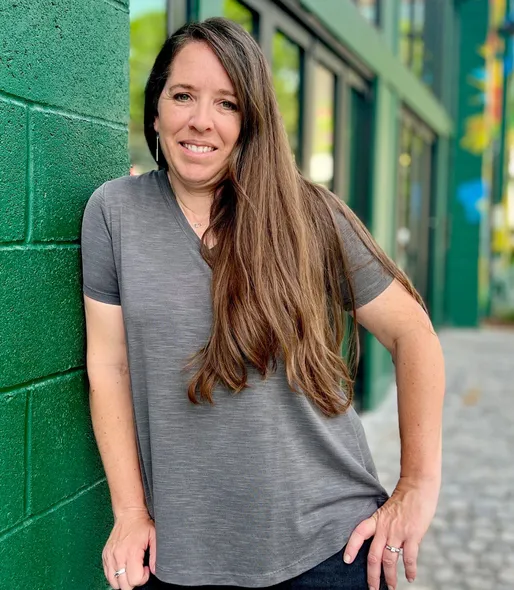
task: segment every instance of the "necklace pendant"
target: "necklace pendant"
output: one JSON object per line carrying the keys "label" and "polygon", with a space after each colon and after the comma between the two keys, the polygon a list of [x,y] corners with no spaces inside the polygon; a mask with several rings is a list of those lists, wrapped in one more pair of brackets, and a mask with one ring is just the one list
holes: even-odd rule
{"label": "necklace pendant", "polygon": [[202,226],[202,224],[200,223],[193,223],[193,227],[196,228],[198,228]]}

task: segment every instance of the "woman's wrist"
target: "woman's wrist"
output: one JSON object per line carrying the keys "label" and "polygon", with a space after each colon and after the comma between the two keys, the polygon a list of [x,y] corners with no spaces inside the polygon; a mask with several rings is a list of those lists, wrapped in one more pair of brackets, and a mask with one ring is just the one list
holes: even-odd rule
{"label": "woman's wrist", "polygon": [[113,512],[115,520],[118,520],[127,516],[139,516],[144,515],[149,517],[148,508],[144,505],[132,505],[126,506],[113,508]]}
{"label": "woman's wrist", "polygon": [[426,473],[422,473],[418,472],[410,473],[409,472],[405,473],[402,470],[399,480],[398,485],[408,485],[414,487],[434,487],[439,488],[441,484],[441,473],[434,472]]}

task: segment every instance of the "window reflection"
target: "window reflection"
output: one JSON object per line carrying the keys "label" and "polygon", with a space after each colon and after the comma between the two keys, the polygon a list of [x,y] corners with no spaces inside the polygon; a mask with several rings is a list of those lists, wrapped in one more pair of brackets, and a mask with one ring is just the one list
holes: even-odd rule
{"label": "window reflection", "polygon": [[378,24],[378,4],[379,0],[353,0],[359,9],[361,13],[370,23],[374,24]]}
{"label": "window reflection", "polygon": [[441,89],[437,87],[436,73],[440,65],[442,36],[441,35],[442,20],[444,15],[444,0],[401,0],[399,29],[400,33],[400,56],[403,63],[409,67],[412,71],[438,94],[441,95]]}
{"label": "window reflection", "polygon": [[167,29],[166,20],[167,0],[130,0],[130,57],[129,61],[130,75],[130,104],[129,145],[132,174],[140,174],[157,167],[148,149],[144,135],[143,127],[144,115],[144,90],[152,65],[166,38]]}
{"label": "window reflection", "polygon": [[423,74],[424,58],[424,35],[425,13],[425,0],[414,0],[412,10],[412,61],[411,66],[414,73],[421,78]]}
{"label": "window reflection", "polygon": [[334,166],[334,115],[335,81],[334,76],[328,69],[317,63],[314,70],[314,113],[310,123],[312,127],[313,147],[310,162],[310,176],[313,181],[322,184],[332,190]]}
{"label": "window reflection", "polygon": [[402,62],[406,65],[410,66],[411,60],[411,50],[412,42],[411,44],[412,32],[411,28],[412,26],[412,0],[401,0],[400,7],[400,20],[399,24],[400,40],[400,55]]}
{"label": "window reflection", "polygon": [[273,40],[272,63],[273,80],[279,106],[288,136],[292,152],[298,160],[299,157],[299,126],[300,104],[301,58],[301,50],[299,46],[290,40],[283,33],[276,31]]}
{"label": "window reflection", "polygon": [[431,175],[431,144],[417,134],[412,126],[406,124],[402,125],[399,161],[399,178],[397,208],[396,261],[399,267],[404,270],[422,295],[426,296],[429,254],[429,224],[431,189],[430,181]]}
{"label": "window reflection", "polygon": [[255,22],[254,15],[250,9],[237,0],[224,0],[223,7],[223,16],[241,25],[245,30],[251,34],[255,34]]}

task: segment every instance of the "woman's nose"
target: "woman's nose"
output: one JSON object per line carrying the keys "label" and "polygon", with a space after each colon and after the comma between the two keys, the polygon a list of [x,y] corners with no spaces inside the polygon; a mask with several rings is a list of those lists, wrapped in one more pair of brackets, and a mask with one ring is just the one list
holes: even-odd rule
{"label": "woman's nose", "polygon": [[212,114],[209,105],[203,104],[198,103],[195,108],[193,112],[189,121],[189,126],[195,129],[200,132],[204,132],[212,128]]}

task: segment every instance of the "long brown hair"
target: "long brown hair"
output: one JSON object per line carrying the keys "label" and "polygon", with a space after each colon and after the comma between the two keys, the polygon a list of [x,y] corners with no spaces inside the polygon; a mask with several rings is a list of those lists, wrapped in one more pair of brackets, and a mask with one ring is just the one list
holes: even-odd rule
{"label": "long brown hair", "polygon": [[[421,299],[407,278],[375,242],[364,226],[344,203],[326,189],[305,179],[295,166],[274,92],[270,69],[259,46],[243,28],[224,18],[212,18],[200,23],[188,23],[167,40],[157,58],[145,89],[145,134],[151,153],[155,144],[154,119],[158,115],[157,104],[176,54],[189,42],[202,42],[208,45],[223,65],[234,86],[241,114],[241,133],[231,156],[225,178],[215,191],[210,224],[202,239],[202,255],[212,268],[212,291],[213,321],[210,339],[195,355],[186,368],[195,369],[188,388],[189,399],[196,404],[202,399],[213,403],[213,390],[219,382],[237,393],[248,387],[248,362],[265,378],[283,362],[291,390],[309,397],[325,415],[332,416],[345,412],[352,401],[354,364],[341,357],[341,345],[348,327],[341,285],[345,285],[350,301],[348,308],[356,315],[352,276],[336,216],[342,214],[387,272],[392,275],[422,304]],[[356,358],[357,336],[354,330],[348,337],[349,359]],[[216,246],[212,251],[206,246],[209,237],[215,237]],[[167,162],[159,160],[157,165],[167,169]]]}

